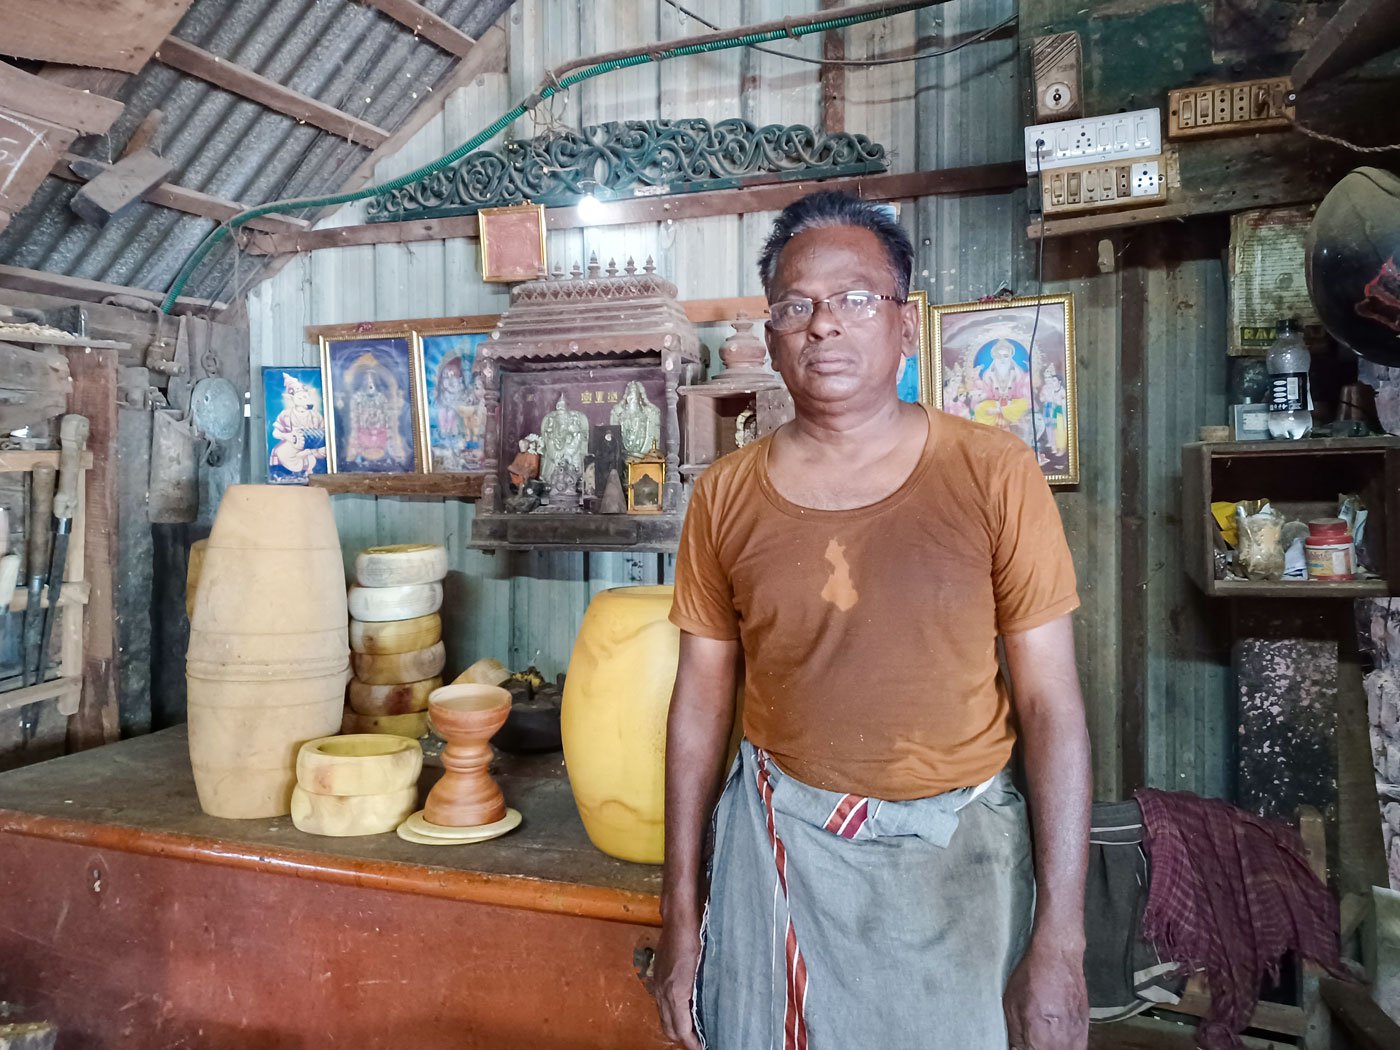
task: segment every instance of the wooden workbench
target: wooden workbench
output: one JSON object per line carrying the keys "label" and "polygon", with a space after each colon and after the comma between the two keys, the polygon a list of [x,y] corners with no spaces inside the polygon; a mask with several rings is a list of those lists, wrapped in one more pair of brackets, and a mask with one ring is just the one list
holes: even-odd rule
{"label": "wooden workbench", "polygon": [[232,821],[206,817],[197,806],[182,727],[0,775],[0,1001],[18,1005],[22,1019],[50,1019],[62,1027],[59,1048],[245,1050],[322,1047],[509,1050],[513,1048],[655,1048],[664,1046],[652,1003],[635,971],[634,953],[656,944],[660,869],[610,859],[590,846],[574,808],[558,756],[522,764],[500,778],[509,803],[525,815],[521,829],[489,844],[423,847],[386,835],[352,839],[315,838],[294,830],[289,819]]}

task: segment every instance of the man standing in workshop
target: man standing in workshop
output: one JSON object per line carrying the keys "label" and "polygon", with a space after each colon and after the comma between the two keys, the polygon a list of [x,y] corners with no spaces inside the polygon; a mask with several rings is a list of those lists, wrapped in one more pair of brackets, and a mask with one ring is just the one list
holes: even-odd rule
{"label": "man standing in workshop", "polygon": [[[666,769],[666,852],[656,993],[667,1036],[691,1050],[850,1050],[864,1045],[896,1050],[1080,1050],[1087,1042],[1083,899],[1090,807],[1089,749],[1069,616],[1078,604],[1073,568],[1057,510],[1031,450],[1017,436],[896,399],[897,376],[917,347],[918,305],[907,301],[913,251],[906,233],[880,209],[848,195],[823,191],[790,205],[776,221],[759,263],[769,306],[767,344],[794,400],[796,420],[714,464],[695,486],[678,555],[672,620],[681,630],[680,662],[669,715]],[[726,780],[724,769],[741,667],[744,675],[743,744]],[[1018,741],[1028,787],[1030,815],[1006,768]],[[1012,682],[998,670],[998,638]]]}

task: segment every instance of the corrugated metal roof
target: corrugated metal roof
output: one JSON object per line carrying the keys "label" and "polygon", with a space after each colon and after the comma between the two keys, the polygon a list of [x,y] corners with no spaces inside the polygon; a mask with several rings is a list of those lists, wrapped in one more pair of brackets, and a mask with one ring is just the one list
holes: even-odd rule
{"label": "corrugated metal roof", "polygon": [[[195,0],[173,34],[214,54],[391,132],[400,126],[457,61],[453,57],[372,8],[345,0]],[[106,135],[80,139],[74,153],[109,161],[117,158],[139,124],[155,108],[164,114],[154,147],[175,166],[167,182],[249,205],[339,190],[371,151],[153,61],[126,83],[120,95],[126,110]],[[78,186],[51,176],[0,237],[0,263],[118,284],[165,290],[194,248],[214,225],[212,221],[141,202],[102,229],[85,223],[68,206]],[[480,37],[508,7],[511,0],[422,0],[422,5],[472,37]],[[253,263],[246,256],[236,261],[227,241],[198,272],[184,294],[207,298],[226,298],[236,265],[246,274]]]}

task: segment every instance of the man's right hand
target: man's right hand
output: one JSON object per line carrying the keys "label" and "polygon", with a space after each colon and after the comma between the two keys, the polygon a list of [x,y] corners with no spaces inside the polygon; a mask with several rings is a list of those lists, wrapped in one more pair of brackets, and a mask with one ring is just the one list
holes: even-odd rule
{"label": "man's right hand", "polygon": [[683,924],[669,923],[664,926],[655,961],[653,993],[656,1000],[664,1033],[668,1039],[688,1050],[702,1050],[693,1022],[692,999],[701,950],[698,924]]}

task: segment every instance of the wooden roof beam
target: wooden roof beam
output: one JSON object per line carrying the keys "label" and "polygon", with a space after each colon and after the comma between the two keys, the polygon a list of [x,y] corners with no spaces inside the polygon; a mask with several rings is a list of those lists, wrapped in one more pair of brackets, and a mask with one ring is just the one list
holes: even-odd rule
{"label": "wooden roof beam", "polygon": [[[1026,185],[1024,166],[1019,161],[906,173],[888,173],[802,181],[776,181],[730,189],[625,199],[604,204],[596,217],[583,218],[576,207],[546,208],[546,225],[550,230],[656,222],[777,210],[817,189],[844,189],[866,199],[880,201],[913,199],[929,196],[1005,193]],[[478,236],[477,215],[437,218],[418,218],[255,237],[249,247],[251,254],[272,255],[369,244],[397,244]]]}
{"label": "wooden roof beam", "polygon": [[172,36],[165,39],[154,57],[167,66],[255,102],[267,108],[341,136],[354,143],[374,148],[390,137],[387,131],[217,56],[189,42]]}
{"label": "wooden roof beam", "polygon": [[87,134],[99,134],[107,131],[124,110],[124,104],[111,98],[81,90],[27,72],[0,60],[0,108],[31,116]]}
{"label": "wooden roof beam", "polygon": [[442,50],[464,59],[477,43],[474,39],[414,0],[363,0],[367,5],[376,9]]}
{"label": "wooden roof beam", "polygon": [[[142,199],[150,203],[188,214],[222,222],[253,206],[231,201],[171,183],[163,182],[142,194]],[[49,173],[70,182],[82,183],[112,167],[97,160],[64,153]],[[295,233],[308,229],[311,224],[308,220],[279,215],[267,215],[250,221],[247,225],[251,228],[275,234]],[[83,174],[79,174],[72,169],[75,162]]]}
{"label": "wooden roof beam", "polygon": [[1347,0],[1315,37],[1292,71],[1293,87],[1298,91],[1353,69],[1372,58],[1400,45],[1400,0]]}

